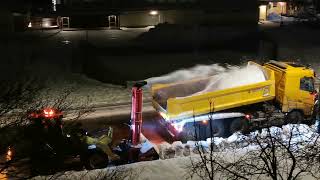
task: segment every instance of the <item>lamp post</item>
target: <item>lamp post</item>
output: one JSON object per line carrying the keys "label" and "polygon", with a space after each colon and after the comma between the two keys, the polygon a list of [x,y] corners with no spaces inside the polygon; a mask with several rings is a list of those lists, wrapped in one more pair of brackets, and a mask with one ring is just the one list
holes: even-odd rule
{"label": "lamp post", "polygon": [[281,8],[281,12],[280,17],[281,17],[280,26],[283,26],[283,16],[282,18],[283,12],[283,6],[286,4],[283,2],[279,2]]}
{"label": "lamp post", "polygon": [[161,22],[161,17],[160,13],[156,10],[152,10],[148,13],[152,16],[158,16],[158,24],[162,23]]}

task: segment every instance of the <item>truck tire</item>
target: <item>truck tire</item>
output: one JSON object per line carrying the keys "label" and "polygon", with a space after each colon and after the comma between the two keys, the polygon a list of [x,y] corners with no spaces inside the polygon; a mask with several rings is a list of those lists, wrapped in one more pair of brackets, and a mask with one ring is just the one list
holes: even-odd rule
{"label": "truck tire", "polygon": [[246,133],[248,130],[248,122],[243,118],[234,118],[236,119],[232,119],[229,126],[229,135],[231,135],[236,132],[241,131],[239,132]]}
{"label": "truck tire", "polygon": [[[178,136],[176,139],[181,141],[184,143],[185,143],[189,140],[194,141],[206,140],[206,139],[211,137],[210,121],[209,120],[204,124],[203,122],[189,123],[184,126],[183,130]],[[213,137],[225,137],[227,136],[226,123],[228,121],[220,120],[213,120],[211,124],[213,133],[212,134]]]}
{"label": "truck tire", "polygon": [[197,123],[188,123],[183,127],[183,131],[178,135],[177,140],[179,140],[185,143],[190,140],[191,141],[195,141],[206,140],[207,136],[208,138],[208,132],[207,134],[208,129],[207,124],[204,124],[200,122],[195,122]]}
{"label": "truck tire", "polygon": [[180,141],[185,144],[186,143],[188,142],[186,141],[192,140],[195,138],[190,138],[190,137],[185,134],[187,133],[181,132],[175,139],[176,141]]}
{"label": "truck tire", "polygon": [[196,140],[195,134],[195,130],[194,125],[193,123],[189,123],[185,125],[182,132],[179,133],[176,139],[176,140],[180,140],[183,143],[187,143],[187,141],[192,141]]}
{"label": "truck tire", "polygon": [[296,124],[297,123],[302,123],[304,119],[303,114],[302,112],[294,110],[287,114],[285,122],[287,124],[292,123]]}
{"label": "truck tire", "polygon": [[[211,124],[212,126],[212,132],[213,130],[212,135],[214,137],[225,137],[227,136],[226,125],[226,121],[222,120],[213,120]],[[211,137],[210,126],[210,122],[208,122],[207,131],[207,137],[205,138],[209,138]]]}
{"label": "truck tire", "polygon": [[84,165],[87,170],[100,169],[107,167],[109,163],[109,159],[107,155],[105,153],[98,151],[91,153],[83,159],[83,161]]}

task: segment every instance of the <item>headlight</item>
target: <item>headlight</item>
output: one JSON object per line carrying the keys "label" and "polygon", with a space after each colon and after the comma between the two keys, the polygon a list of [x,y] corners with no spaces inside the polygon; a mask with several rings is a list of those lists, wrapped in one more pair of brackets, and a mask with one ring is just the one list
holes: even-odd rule
{"label": "headlight", "polygon": [[178,132],[182,132],[183,130],[183,124],[179,123],[175,124],[172,124],[176,131]]}
{"label": "headlight", "polygon": [[95,146],[97,145],[89,145],[88,148],[89,150],[98,148]]}
{"label": "headlight", "polygon": [[10,147],[9,147],[6,154],[6,160],[9,161],[13,159],[13,154],[14,156],[13,149]]}

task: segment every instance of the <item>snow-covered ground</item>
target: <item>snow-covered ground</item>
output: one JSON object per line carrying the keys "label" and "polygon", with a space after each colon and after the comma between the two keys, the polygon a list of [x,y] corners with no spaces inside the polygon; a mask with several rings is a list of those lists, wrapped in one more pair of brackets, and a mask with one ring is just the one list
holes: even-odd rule
{"label": "snow-covered ground", "polygon": [[131,89],[126,88],[122,86],[103,83],[86,77],[86,76],[78,74],[67,74],[64,79],[54,80],[50,80],[47,84],[49,89],[45,89],[46,93],[53,96],[53,97],[61,95],[64,91],[69,90],[72,92],[68,98],[68,100],[72,102],[76,107],[79,102],[80,103],[88,99],[90,104],[95,106],[104,105],[117,104],[122,103],[126,103],[131,101]]}
{"label": "snow-covered ground", "polygon": [[297,20],[293,17],[290,17],[282,16],[278,14],[274,13],[270,13],[267,18],[268,21],[275,22],[279,22],[277,23],[284,22],[292,22]]}

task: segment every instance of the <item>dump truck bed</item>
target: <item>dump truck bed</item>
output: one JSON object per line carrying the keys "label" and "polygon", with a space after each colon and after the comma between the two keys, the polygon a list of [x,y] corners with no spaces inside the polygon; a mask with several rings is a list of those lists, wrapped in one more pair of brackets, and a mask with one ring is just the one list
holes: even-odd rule
{"label": "dump truck bed", "polygon": [[275,96],[275,85],[274,72],[259,65],[253,62],[249,62],[248,65],[253,65],[258,67],[263,73],[265,77],[265,81],[230,88],[215,90],[209,92],[203,91],[215,77],[211,77],[169,84],[156,84],[152,85],[152,102],[155,109],[167,120],[175,120],[207,114],[213,111],[214,112],[225,110],[233,108],[252,104],[272,100]]}

